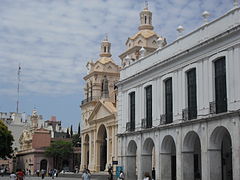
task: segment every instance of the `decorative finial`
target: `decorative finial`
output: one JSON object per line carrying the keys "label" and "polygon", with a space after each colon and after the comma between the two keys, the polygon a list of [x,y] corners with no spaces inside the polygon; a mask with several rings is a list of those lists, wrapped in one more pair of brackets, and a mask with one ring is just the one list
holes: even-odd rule
{"label": "decorative finial", "polygon": [[166,41],[165,38],[164,38],[160,36],[157,40],[157,44],[160,49],[166,45]]}
{"label": "decorative finial", "polygon": [[183,26],[179,25],[177,29],[177,30],[179,33],[179,38],[182,37],[182,33],[184,30]]}
{"label": "decorative finial", "polygon": [[108,32],[107,34],[106,32],[104,41],[108,41]]}
{"label": "decorative finial", "polygon": [[208,18],[210,15],[211,14],[207,11],[205,11],[202,13],[202,17],[204,18],[204,23],[208,23]]}
{"label": "decorative finial", "polygon": [[234,7],[234,8],[238,8],[239,5],[238,0],[234,0],[234,5],[233,3]]}
{"label": "decorative finial", "polygon": [[145,8],[143,9],[148,10],[148,1],[145,1]]}

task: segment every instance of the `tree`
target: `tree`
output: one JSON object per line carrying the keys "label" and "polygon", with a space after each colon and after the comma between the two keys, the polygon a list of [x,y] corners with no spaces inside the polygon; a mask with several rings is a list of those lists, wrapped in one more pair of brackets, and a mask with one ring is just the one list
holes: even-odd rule
{"label": "tree", "polygon": [[70,134],[71,139],[73,135],[73,131],[72,126],[71,124],[70,133]]}
{"label": "tree", "polygon": [[62,169],[62,164],[63,160],[69,158],[72,153],[73,153],[73,149],[72,142],[68,142],[63,140],[60,140],[52,142],[50,146],[46,148],[45,154],[50,157],[53,157],[54,167],[54,168],[61,169]]}
{"label": "tree", "polygon": [[70,138],[69,129],[70,128],[67,128],[66,137],[66,138]]}
{"label": "tree", "polygon": [[12,145],[14,140],[12,135],[11,132],[12,131],[9,131],[6,125],[0,120],[0,140],[1,138],[0,147],[0,158],[5,159],[9,157],[9,158],[13,157],[11,155],[13,152]]}
{"label": "tree", "polygon": [[80,122],[78,125],[78,135],[80,136],[81,131],[80,126]]}
{"label": "tree", "polygon": [[74,134],[72,137],[72,141],[73,147],[80,147],[81,145],[81,140],[79,134]]}

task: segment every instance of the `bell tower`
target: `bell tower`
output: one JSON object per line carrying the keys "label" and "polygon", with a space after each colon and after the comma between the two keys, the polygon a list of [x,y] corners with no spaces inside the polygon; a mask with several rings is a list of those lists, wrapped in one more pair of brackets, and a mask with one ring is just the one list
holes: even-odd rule
{"label": "bell tower", "polygon": [[100,58],[101,57],[111,57],[112,56],[110,51],[111,49],[111,44],[108,40],[108,39],[107,35],[106,38],[102,41],[101,46]]}
{"label": "bell tower", "polygon": [[152,25],[152,12],[148,10],[148,4],[149,3],[145,2],[145,7],[140,13],[140,26],[137,28],[140,30],[152,30],[155,28]]}

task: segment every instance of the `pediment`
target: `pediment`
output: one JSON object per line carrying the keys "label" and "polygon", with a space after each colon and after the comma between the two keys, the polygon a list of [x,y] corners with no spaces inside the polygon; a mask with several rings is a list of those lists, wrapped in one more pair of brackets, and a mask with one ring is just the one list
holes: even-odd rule
{"label": "pediment", "polygon": [[99,101],[96,105],[89,118],[89,122],[92,121],[93,121],[106,118],[107,117],[113,115],[112,109],[108,108],[108,106],[104,105],[105,104],[101,101]]}

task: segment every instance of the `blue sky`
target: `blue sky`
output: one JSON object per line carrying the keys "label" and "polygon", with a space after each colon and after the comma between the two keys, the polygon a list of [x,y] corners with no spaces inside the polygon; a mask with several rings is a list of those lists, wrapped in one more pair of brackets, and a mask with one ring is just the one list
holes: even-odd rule
{"label": "blue sky", "polygon": [[[30,115],[35,106],[39,113],[43,115],[44,119],[49,119],[51,115],[57,116],[57,119],[62,121],[64,127],[70,127],[71,123],[76,130],[81,118],[80,104],[83,99],[83,90],[84,84],[83,77],[87,74],[86,63],[90,60],[96,60],[99,56],[100,44],[107,32],[109,40],[112,44],[112,50],[113,58],[117,64],[121,64],[118,57],[125,49],[125,43],[128,37],[135,34],[139,25],[139,13],[144,7],[144,0],[52,0],[0,0],[0,112],[11,112],[16,111],[17,87],[17,76],[18,64],[21,64],[20,104],[19,106],[20,112],[25,112]],[[148,0],[149,8],[153,13],[153,23],[155,32],[167,38],[168,43],[174,41],[178,35],[176,29],[180,24],[185,28],[184,35],[199,27],[203,22],[201,15],[204,10],[209,11],[211,15],[209,19],[212,20],[222,15],[233,7],[233,0]]]}

